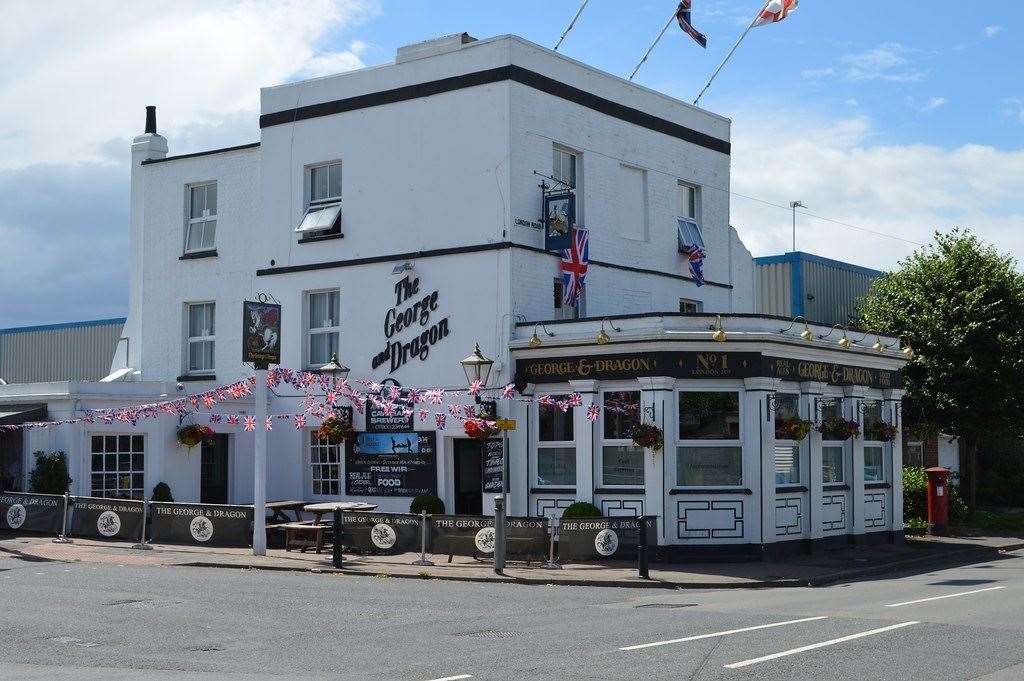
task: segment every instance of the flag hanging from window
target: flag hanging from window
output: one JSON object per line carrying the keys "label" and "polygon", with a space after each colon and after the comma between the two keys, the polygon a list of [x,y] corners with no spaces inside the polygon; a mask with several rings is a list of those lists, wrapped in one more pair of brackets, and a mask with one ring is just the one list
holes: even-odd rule
{"label": "flag hanging from window", "polygon": [[758,18],[754,21],[753,26],[760,26],[781,21],[797,8],[798,0],[770,0],[763,8]]}
{"label": "flag hanging from window", "polygon": [[688,253],[689,272],[696,286],[703,286],[705,282],[703,272],[703,265],[706,254],[704,250],[698,246],[694,246]]}
{"label": "flag hanging from window", "polygon": [[561,266],[564,294],[563,301],[565,305],[573,306],[577,304],[584,289],[589,260],[589,230],[575,226],[572,230],[569,248],[561,250],[562,259]]}
{"label": "flag hanging from window", "polygon": [[691,10],[692,0],[681,0],[676,11],[676,17],[680,27],[685,32],[698,44],[703,48],[707,48],[707,39],[705,35],[695,29],[691,20]]}

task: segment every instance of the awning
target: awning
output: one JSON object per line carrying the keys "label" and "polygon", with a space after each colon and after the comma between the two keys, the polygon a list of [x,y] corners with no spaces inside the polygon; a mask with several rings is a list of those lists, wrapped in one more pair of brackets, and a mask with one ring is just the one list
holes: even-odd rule
{"label": "awning", "polygon": [[0,405],[0,425],[16,425],[28,422],[33,422],[45,420],[47,416],[47,408],[46,404],[23,404],[19,405]]}

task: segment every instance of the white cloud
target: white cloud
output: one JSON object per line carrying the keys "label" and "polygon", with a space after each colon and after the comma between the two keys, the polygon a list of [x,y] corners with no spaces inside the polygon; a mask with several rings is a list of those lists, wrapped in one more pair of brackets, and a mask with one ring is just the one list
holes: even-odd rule
{"label": "white cloud", "polygon": [[[1024,193],[1024,149],[1013,151],[971,144],[949,149],[928,145],[891,145],[878,142],[869,119],[862,116],[827,122],[799,112],[768,107],[776,118],[789,121],[783,130],[766,136],[757,123],[765,118],[761,110],[734,113],[732,188],[735,193],[760,198],[785,207],[791,199],[805,201],[810,212],[888,235],[916,242],[928,243],[934,230],[947,230],[957,225],[969,227],[1004,251],[1024,254],[1024,212],[1017,198]],[[916,247],[904,241],[869,234],[807,216],[798,216],[798,249],[879,269],[890,267]],[[790,211],[733,195],[731,220],[756,256],[790,250]]]}
{"label": "white cloud", "polygon": [[949,103],[948,98],[935,96],[929,99],[922,109],[923,111],[928,112],[933,111]]}
{"label": "white cloud", "polygon": [[[347,50],[319,53],[322,41],[378,11],[376,0],[248,0],[241,2],[194,0],[149,0],[143,5],[107,0],[103,2],[16,3],[5,6],[5,21],[0,24],[0,112],[0,167],[22,167],[32,163],[93,161],[104,158],[102,146],[113,138],[126,139],[141,131],[143,105],[157,104],[160,129],[169,131],[174,154],[174,132],[193,124],[212,125],[241,113],[256,114],[259,87],[279,83],[296,76],[319,74],[361,66],[362,43],[352,43]],[[256,134],[254,114],[252,134]]]}
{"label": "white cloud", "polygon": [[845,75],[847,79],[854,81],[880,80],[896,82],[911,82],[923,80],[925,76],[923,72],[908,68],[907,55],[914,51],[897,42],[888,42],[866,51],[848,54],[839,59],[845,68]]}
{"label": "white cloud", "polygon": [[835,69],[831,67],[824,67],[826,68],[810,69],[805,69],[801,71],[801,77],[807,79],[821,78],[831,76],[835,74]]}
{"label": "white cloud", "polygon": [[998,34],[1003,30],[1002,26],[996,25],[985,26],[984,33],[987,38],[992,38]]}

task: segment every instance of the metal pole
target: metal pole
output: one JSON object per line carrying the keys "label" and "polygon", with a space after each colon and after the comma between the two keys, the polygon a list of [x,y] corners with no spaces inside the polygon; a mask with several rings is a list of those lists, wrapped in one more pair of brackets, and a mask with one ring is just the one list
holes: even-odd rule
{"label": "metal pole", "polygon": [[342,523],[342,514],[341,509],[336,507],[333,511],[333,525],[334,523],[333,534],[334,534],[332,548],[332,566],[339,569],[343,568],[342,539],[343,528]]}
{"label": "metal pole", "polygon": [[631,81],[653,50],[669,27],[676,16],[675,12],[673,12],[668,21],[644,55],[631,74],[628,79]]}
{"label": "metal pole", "polygon": [[143,502],[143,509],[141,527],[139,542],[130,547],[137,550],[152,550],[153,547],[146,543],[146,522],[148,515],[149,501],[144,499]]}
{"label": "metal pole", "polygon": [[266,428],[267,406],[267,366],[257,366],[255,373],[256,377],[255,396],[256,428],[254,432],[254,517],[252,551],[254,556],[266,556],[266,470],[267,432]]}
{"label": "metal pole", "polygon": [[503,574],[505,562],[505,495],[495,495],[495,538],[494,569],[495,573],[499,575]]}
{"label": "metal pole", "polygon": [[73,543],[71,539],[67,538],[66,534],[68,509],[69,505],[69,493],[65,491],[63,502],[62,528],[58,537],[52,540],[53,543],[66,544]]}
{"label": "metal pole", "polygon": [[753,19],[728,53],[726,57],[716,69],[696,98],[693,103],[697,105],[714,80],[730,59],[740,44],[752,28],[762,13],[769,3],[765,2],[758,11]]}
{"label": "metal pole", "polygon": [[562,569],[562,566],[555,560],[554,555],[555,547],[554,547],[556,531],[556,525],[557,521],[549,518],[550,535],[549,554],[548,561],[541,566],[546,569]]}
{"label": "metal pole", "polygon": [[421,510],[421,551],[419,560],[413,562],[412,565],[425,566],[433,566],[434,563],[426,559],[425,555],[427,536],[427,514],[425,510]]}
{"label": "metal pole", "polygon": [[579,17],[589,1],[590,0],[583,0],[582,4],[554,47],[553,50],[557,51],[567,35],[571,31]]}
{"label": "metal pole", "polygon": [[647,531],[647,516],[640,516],[639,519],[638,556],[638,574],[641,579],[650,579],[649,575]]}
{"label": "metal pole", "polygon": [[797,200],[798,201],[791,201],[790,205],[792,212],[792,248],[793,252],[796,252],[796,207],[806,207],[801,201]]}

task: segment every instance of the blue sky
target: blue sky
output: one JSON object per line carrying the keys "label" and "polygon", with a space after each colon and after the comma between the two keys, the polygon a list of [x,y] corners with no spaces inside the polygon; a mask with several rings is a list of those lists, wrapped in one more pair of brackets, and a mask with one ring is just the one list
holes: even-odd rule
{"label": "blue sky", "polygon": [[[145,5],[108,0],[7,4],[0,40],[0,240],[5,246],[5,266],[0,269],[0,327],[124,315],[127,304],[128,163],[130,138],[141,131],[144,105],[157,104],[160,127],[175,154],[258,140],[258,87],[391,61],[398,46],[461,30],[482,38],[510,32],[551,47],[579,5],[578,0],[491,2],[452,0],[150,0]],[[876,268],[892,267],[937,230],[966,225],[1007,253],[1024,254],[1024,7],[1015,0],[866,3],[805,0],[785,22],[755,29],[700,104],[733,120],[731,220],[755,256],[790,250],[789,200],[802,199],[809,208],[799,216],[798,248]],[[701,50],[673,24],[635,81],[690,102],[757,9],[758,0],[694,0],[694,24],[710,37],[709,50]],[[561,49],[565,55],[626,77],[674,10],[675,0],[592,0]]]}

